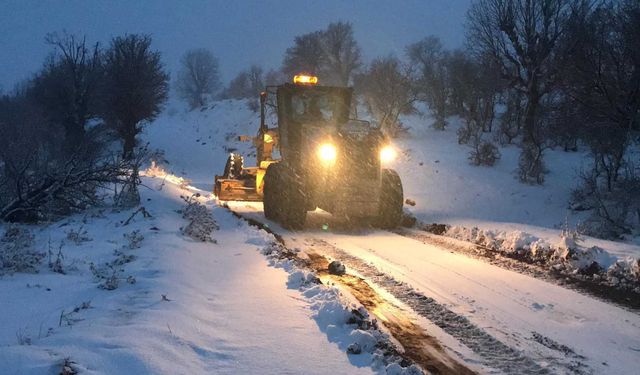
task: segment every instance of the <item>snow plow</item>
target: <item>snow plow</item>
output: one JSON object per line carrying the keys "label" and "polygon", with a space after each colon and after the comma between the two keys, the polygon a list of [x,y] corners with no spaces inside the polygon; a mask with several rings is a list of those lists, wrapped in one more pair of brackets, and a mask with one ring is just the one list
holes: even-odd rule
{"label": "snow plow", "polygon": [[[403,192],[401,180],[395,171],[384,167],[395,158],[395,151],[379,129],[366,121],[350,119],[353,90],[348,87],[320,86],[316,76],[296,75],[292,83],[268,87],[260,95],[260,125],[256,137],[241,137],[242,140],[253,140],[256,151],[257,163],[255,167],[245,167],[243,156],[233,153],[228,157],[223,174],[215,176],[214,193],[221,201],[263,201],[265,218],[273,220],[290,229],[303,228],[307,212],[320,208],[347,220],[369,221],[374,225],[385,228],[395,227],[400,224],[403,213]],[[266,122],[266,109],[276,110],[277,122],[275,127],[269,128]]]}

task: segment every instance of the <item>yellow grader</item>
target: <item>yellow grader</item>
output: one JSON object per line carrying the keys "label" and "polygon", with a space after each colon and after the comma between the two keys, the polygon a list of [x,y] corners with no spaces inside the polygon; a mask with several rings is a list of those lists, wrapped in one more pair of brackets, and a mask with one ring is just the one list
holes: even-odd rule
{"label": "yellow grader", "polygon": [[[380,130],[366,121],[350,119],[353,90],[347,87],[320,86],[316,76],[296,75],[292,83],[268,87],[260,95],[260,123],[257,138],[241,137],[244,141],[253,139],[256,150],[257,163],[256,167],[244,167],[242,156],[232,153],[227,160],[223,174],[215,177],[214,194],[222,201],[263,201],[265,218],[273,220],[290,229],[301,229],[304,225],[307,212],[320,208],[344,219],[370,222],[378,227],[389,228],[397,226],[401,221],[403,213],[403,191],[401,181],[396,171],[383,167],[395,157],[395,151],[388,143]],[[274,108],[277,115],[277,127],[269,128],[266,122],[266,111],[268,106]],[[275,149],[279,150],[279,158],[274,157]]]}

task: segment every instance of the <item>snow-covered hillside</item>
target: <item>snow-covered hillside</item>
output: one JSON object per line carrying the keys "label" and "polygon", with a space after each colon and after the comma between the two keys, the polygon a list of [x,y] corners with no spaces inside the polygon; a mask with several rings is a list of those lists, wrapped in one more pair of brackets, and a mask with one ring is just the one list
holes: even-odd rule
{"label": "snow-covered hillside", "polygon": [[[547,150],[546,155],[549,170],[544,186],[521,184],[515,174],[519,149],[515,146],[500,148],[502,157],[494,167],[479,167],[470,165],[468,161],[469,147],[457,143],[456,131],[461,122],[455,118],[450,119],[451,125],[443,132],[431,128],[432,119],[427,115],[418,114],[401,117],[402,122],[409,128],[409,134],[395,141],[400,155],[392,166],[401,176],[406,197],[416,202],[415,207],[407,207],[420,220],[427,223],[439,223],[491,230],[525,232],[555,244],[560,238],[563,229],[574,229],[587,216],[586,212],[576,213],[568,208],[571,191],[577,186],[579,173],[589,160],[586,152],[566,152],[559,150]],[[246,101],[227,100],[214,103],[209,109],[185,113],[180,104],[176,103],[159,119],[147,129],[145,138],[153,148],[165,149],[170,171],[191,179],[196,186],[210,191],[215,173],[221,174],[229,151],[228,147],[232,147],[245,155],[245,165],[253,165],[255,159],[250,154],[250,142],[236,142],[235,135],[253,135],[257,132],[258,114],[251,111]],[[620,257],[640,257],[640,246],[633,242],[623,243],[584,237],[583,246],[599,246]]]}
{"label": "snow-covered hillside", "polygon": [[[180,195],[191,196],[191,192],[161,178],[144,178],[147,189],[142,189],[143,205],[152,217],[146,218],[140,213],[124,225],[135,211],[98,210],[43,227],[19,227],[33,232],[33,248],[46,254],[49,243],[55,263],[60,245],[63,256],[57,273],[42,263],[37,274],[19,273],[0,277],[0,374],[59,374],[66,360],[71,368],[83,374],[229,374],[248,373],[362,374],[371,373],[369,357],[348,358],[344,353],[344,349],[329,341],[321,331],[329,324],[341,328],[348,311],[342,309],[337,294],[328,288],[316,291],[312,301],[324,325],[311,319],[310,302],[293,289],[287,290],[288,273],[282,269],[270,268],[261,252],[274,238],[237,220],[228,211],[215,206],[215,201],[202,199],[221,228],[212,234],[216,243],[195,241],[179,233],[187,223],[177,211],[186,207]],[[333,340],[338,342],[349,335],[350,329],[337,328]]]}

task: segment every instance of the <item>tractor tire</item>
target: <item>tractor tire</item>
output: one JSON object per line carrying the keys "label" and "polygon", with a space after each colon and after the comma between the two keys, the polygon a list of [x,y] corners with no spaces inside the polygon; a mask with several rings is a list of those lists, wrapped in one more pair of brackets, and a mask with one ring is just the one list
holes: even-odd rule
{"label": "tractor tire", "polygon": [[403,189],[401,179],[395,171],[390,169],[383,169],[381,177],[381,185],[378,216],[375,220],[375,226],[384,229],[391,229],[396,227],[401,224],[403,213]]}
{"label": "tractor tire", "polygon": [[281,202],[282,208],[280,222],[283,228],[291,230],[299,230],[303,228],[306,220],[307,210],[307,201],[305,193],[303,191],[303,186],[291,172],[285,174],[284,182],[281,191]]}
{"label": "tractor tire", "polygon": [[266,172],[263,183],[264,184],[263,191],[263,208],[265,217],[270,220],[279,221],[281,208],[281,204],[279,200],[278,193],[282,186],[281,180],[282,170],[278,164],[270,164]]}
{"label": "tractor tire", "polygon": [[226,162],[223,174],[223,178],[228,179],[238,178],[241,174],[243,167],[244,160],[241,155],[235,153],[231,153],[228,158]]}
{"label": "tractor tire", "polygon": [[306,213],[305,196],[301,189],[300,185],[283,164],[277,163],[269,165],[264,178],[264,190],[263,203],[265,218],[278,222],[283,228],[295,230],[303,228],[306,217]]}

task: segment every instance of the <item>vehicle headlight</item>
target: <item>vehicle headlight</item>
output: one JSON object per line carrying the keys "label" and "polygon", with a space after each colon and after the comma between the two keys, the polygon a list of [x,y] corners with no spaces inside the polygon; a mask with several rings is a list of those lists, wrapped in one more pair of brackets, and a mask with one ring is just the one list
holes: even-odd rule
{"label": "vehicle headlight", "polygon": [[391,146],[389,145],[385,145],[380,151],[380,159],[382,163],[387,163],[392,161],[396,158],[397,154],[396,150]]}
{"label": "vehicle headlight", "polygon": [[318,151],[318,155],[321,160],[326,163],[331,163],[335,161],[337,156],[337,150],[335,146],[333,144],[329,143],[324,143],[319,146]]}

